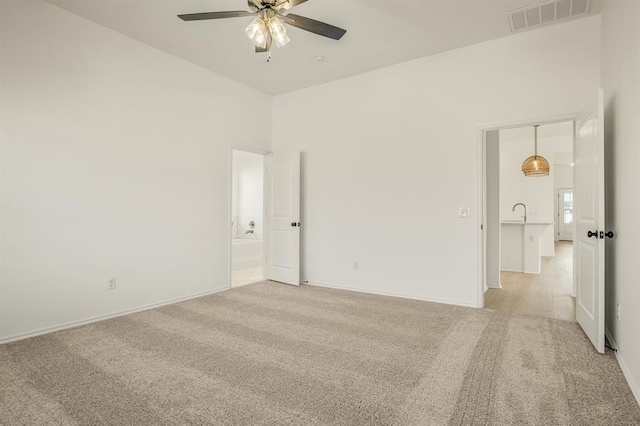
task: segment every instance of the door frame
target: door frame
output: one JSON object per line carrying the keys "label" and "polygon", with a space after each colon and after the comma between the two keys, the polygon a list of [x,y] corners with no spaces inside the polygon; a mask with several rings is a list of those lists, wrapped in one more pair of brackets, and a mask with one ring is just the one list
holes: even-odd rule
{"label": "door frame", "polygon": [[[561,203],[560,198],[560,193],[563,191],[571,191],[575,197],[575,192],[574,188],[557,188],[557,196],[556,201],[557,207],[557,212],[556,221],[558,229],[557,231],[558,241],[567,241],[569,240],[564,240],[560,238],[560,227],[565,223],[563,218],[561,224],[561,217],[564,218],[564,208],[561,213],[560,207]],[[572,242],[575,238],[575,231],[571,240]],[[575,220],[574,222],[574,229],[575,227]],[[575,212],[575,206],[574,208],[574,214]]]}
{"label": "door frame", "polygon": [[[266,221],[266,209],[267,201],[266,196],[268,188],[268,184],[267,179],[264,179],[266,175],[267,157],[274,154],[270,151],[246,145],[230,143],[229,147],[228,158],[228,168],[229,172],[228,177],[228,202],[227,229],[228,257],[227,262],[228,268],[227,273],[228,289],[232,289],[232,254],[233,244],[231,232],[231,226],[233,210],[233,155],[234,151],[240,151],[264,156],[263,164],[263,228]],[[268,245],[266,241],[266,233],[263,232],[263,257],[266,257],[266,252]],[[265,262],[263,258],[263,264]]]}
{"label": "door frame", "polygon": [[[477,308],[484,308],[485,278],[486,265],[484,221],[486,216],[485,208],[486,204],[485,166],[486,160],[485,155],[486,133],[490,131],[510,129],[531,126],[538,124],[543,125],[560,123],[565,122],[571,122],[575,123],[579,116],[579,113],[552,116],[537,118],[495,122],[478,125],[476,128],[477,169],[476,178],[477,185],[476,190],[476,212],[477,248],[477,281],[476,285],[477,291]],[[572,296],[575,297],[576,288],[575,273],[573,273],[573,285]],[[576,140],[575,127],[574,123],[573,130],[573,136],[574,154]],[[574,168],[574,192],[576,185]],[[575,259],[575,239],[574,241],[574,261]]]}

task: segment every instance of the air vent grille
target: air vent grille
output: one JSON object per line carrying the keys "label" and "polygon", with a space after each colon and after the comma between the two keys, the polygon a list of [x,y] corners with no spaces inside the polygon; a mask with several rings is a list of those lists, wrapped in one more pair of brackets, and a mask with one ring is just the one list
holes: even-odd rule
{"label": "air vent grille", "polygon": [[511,31],[515,32],[523,30],[543,24],[547,24],[562,20],[579,17],[583,17],[589,14],[591,5],[591,0],[552,0],[533,6],[513,11],[508,13]]}

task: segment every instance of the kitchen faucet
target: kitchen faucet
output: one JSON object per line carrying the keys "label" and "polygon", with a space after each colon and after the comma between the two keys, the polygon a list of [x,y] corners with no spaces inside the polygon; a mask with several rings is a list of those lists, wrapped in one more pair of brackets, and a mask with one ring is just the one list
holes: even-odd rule
{"label": "kitchen faucet", "polygon": [[524,210],[524,214],[523,219],[524,217],[524,223],[526,223],[527,219],[527,208],[525,204],[521,203],[517,203],[513,206],[512,211],[513,212],[515,212],[517,206],[523,206]]}

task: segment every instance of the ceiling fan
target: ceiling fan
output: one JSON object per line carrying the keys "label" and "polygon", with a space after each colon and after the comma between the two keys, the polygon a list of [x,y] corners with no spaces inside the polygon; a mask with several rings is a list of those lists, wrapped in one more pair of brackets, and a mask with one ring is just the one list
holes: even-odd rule
{"label": "ceiling fan", "polygon": [[193,21],[228,18],[256,16],[246,29],[246,34],[255,46],[256,53],[269,52],[269,62],[271,49],[273,42],[278,47],[282,47],[290,41],[284,23],[326,37],[339,41],[345,35],[346,30],[325,23],[301,16],[289,13],[285,15],[283,13],[296,6],[309,0],[248,0],[248,5],[251,11],[234,11],[185,14],[177,15],[184,21]]}

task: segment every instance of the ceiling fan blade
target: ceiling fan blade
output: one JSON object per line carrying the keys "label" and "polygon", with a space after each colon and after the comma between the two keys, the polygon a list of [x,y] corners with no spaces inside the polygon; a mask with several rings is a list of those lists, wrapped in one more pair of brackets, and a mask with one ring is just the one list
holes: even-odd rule
{"label": "ceiling fan blade", "polygon": [[230,18],[251,16],[256,15],[256,13],[245,11],[227,11],[225,12],[216,12],[200,13],[186,14],[178,15],[178,17],[184,21],[189,21],[206,20],[217,19]]}
{"label": "ceiling fan blade", "polygon": [[282,17],[286,23],[296,27],[316,34],[336,40],[340,40],[347,31],[338,27],[298,15],[293,14],[289,14]]}
{"label": "ceiling fan blade", "polygon": [[302,3],[304,3],[309,0],[279,0],[274,8],[277,10],[287,10],[292,8]]}

